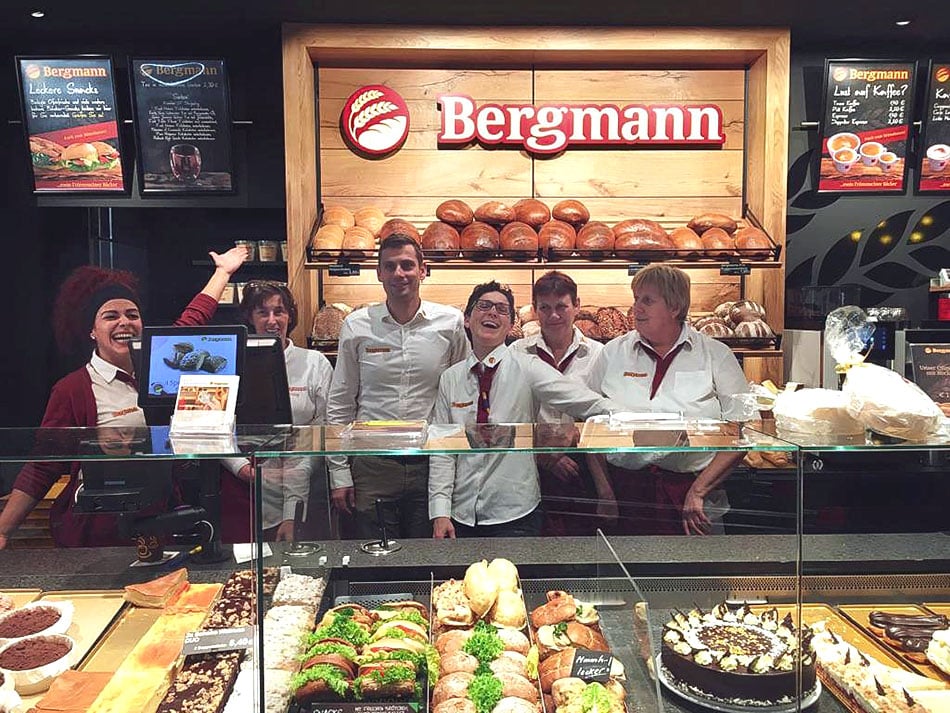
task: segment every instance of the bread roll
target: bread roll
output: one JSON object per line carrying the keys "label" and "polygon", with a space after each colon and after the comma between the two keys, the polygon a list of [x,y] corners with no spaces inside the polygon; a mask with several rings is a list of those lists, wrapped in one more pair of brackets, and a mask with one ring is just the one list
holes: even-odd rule
{"label": "bread roll", "polygon": [[499,227],[515,220],[515,213],[512,208],[499,201],[489,201],[476,208],[474,214],[475,220],[491,224]]}
{"label": "bread roll", "polygon": [[543,225],[539,233],[539,243],[542,251],[552,256],[565,257],[570,256],[574,249],[576,241],[576,232],[574,227],[569,223],[559,220],[551,220]]}
{"label": "bread roll", "polygon": [[755,260],[768,260],[772,253],[772,245],[768,237],[762,230],[751,226],[738,229],[735,234],[736,246],[740,256]]}
{"label": "bread roll", "polygon": [[345,229],[355,226],[355,219],[353,213],[345,207],[341,206],[329,206],[324,209],[322,225],[337,225]]}
{"label": "bread roll", "polygon": [[344,254],[356,257],[365,257],[373,252],[375,245],[375,238],[371,231],[365,227],[355,226],[345,231],[342,247]]}
{"label": "bread roll", "polygon": [[314,236],[311,243],[312,251],[315,257],[336,256],[342,247],[345,235],[344,229],[337,225],[323,225]]}
{"label": "bread roll", "polygon": [[382,210],[374,206],[369,206],[358,209],[354,213],[355,226],[366,228],[371,232],[373,236],[377,236],[386,219],[385,215]]}
{"label": "bread roll", "polygon": [[703,241],[695,231],[687,227],[681,227],[675,229],[670,233],[669,237],[676,249],[675,256],[679,258],[686,259],[695,258],[703,255],[704,251]]}
{"label": "bread roll", "polygon": [[509,590],[500,590],[494,603],[488,614],[488,618],[491,623],[500,626],[505,626],[517,629],[523,628],[526,622],[526,612],[524,602],[520,593]]}
{"label": "bread roll", "polygon": [[460,230],[474,221],[474,214],[470,206],[462,200],[446,200],[438,206],[436,210],[436,217],[440,220]]}
{"label": "bread roll", "polygon": [[745,321],[737,324],[734,331],[737,337],[760,338],[771,338],[774,334],[769,325],[760,319],[755,320]]}
{"label": "bread roll", "polygon": [[474,258],[484,258],[497,253],[500,245],[500,238],[497,230],[493,226],[477,221],[464,228],[460,236],[461,249],[463,257]]}
{"label": "bread roll", "polygon": [[732,304],[729,314],[729,320],[736,326],[743,322],[758,320],[762,319],[766,316],[765,308],[760,304],[751,300],[740,300]]}
{"label": "bread roll", "polygon": [[539,200],[533,198],[520,200],[514,204],[513,209],[515,213],[515,220],[527,224],[536,230],[551,219],[551,212],[547,205]]}
{"label": "bread roll", "polygon": [[708,257],[717,258],[727,258],[735,254],[735,241],[733,237],[723,229],[717,227],[713,227],[704,231],[701,236],[702,241]]}
{"label": "bread roll", "polygon": [[539,243],[538,235],[532,227],[522,222],[515,221],[506,225],[500,232],[500,244],[502,252],[508,256],[526,258],[537,254]]}
{"label": "bread roll", "polygon": [[723,214],[715,213],[707,213],[695,217],[686,225],[700,235],[711,228],[719,228],[730,234],[735,233],[737,226],[736,221],[730,217]]}
{"label": "bread roll", "polygon": [[418,231],[414,225],[403,219],[397,218],[393,218],[386,221],[381,227],[379,231],[379,240],[381,242],[391,235],[397,233],[406,235],[417,243],[421,243],[421,238]]}
{"label": "bread roll", "polygon": [[603,257],[608,255],[613,251],[615,239],[613,231],[605,223],[594,221],[586,224],[577,234],[576,247],[578,254],[588,257]]}
{"label": "bread roll", "polygon": [[440,221],[435,221],[426,228],[421,237],[421,246],[426,256],[441,257],[453,257],[458,255],[460,250],[460,236],[457,230],[452,226]]}
{"label": "bread roll", "polygon": [[494,579],[498,585],[499,591],[503,591],[520,592],[519,574],[515,565],[509,560],[505,558],[495,558],[489,563],[488,568],[490,574]]}
{"label": "bread roll", "polygon": [[615,240],[614,251],[618,257],[630,258],[634,257],[639,253],[649,252],[654,259],[664,259],[672,255],[673,244],[664,228],[654,221],[643,219],[631,219],[616,224],[613,229]]}
{"label": "bread roll", "polygon": [[576,230],[585,225],[590,219],[590,215],[589,211],[584,204],[576,200],[565,200],[556,204],[552,210],[552,218],[571,224]]}

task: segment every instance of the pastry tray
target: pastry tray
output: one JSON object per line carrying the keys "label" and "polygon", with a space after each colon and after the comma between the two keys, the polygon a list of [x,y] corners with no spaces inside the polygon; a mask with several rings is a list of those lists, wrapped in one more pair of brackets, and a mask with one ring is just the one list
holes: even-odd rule
{"label": "pastry tray", "polygon": [[165,610],[161,609],[129,606],[115,619],[96,645],[77,668],[84,671],[114,673],[136,645]]}
{"label": "pastry tray", "polygon": [[37,589],[7,589],[5,590],[0,590],[0,594],[10,597],[14,604],[14,608],[19,608],[36,600],[41,594],[43,590]]}
{"label": "pastry tray", "polygon": [[[869,614],[873,611],[884,611],[897,614],[913,615],[928,614],[927,610],[918,605],[896,605],[880,604],[878,605],[839,605],[838,609],[880,645],[891,651],[903,661],[907,667],[917,673],[936,680],[945,681],[948,677],[927,661],[922,662],[912,659],[899,647],[890,643],[882,636],[877,634],[870,629],[869,622]],[[925,653],[922,658],[926,659]]]}

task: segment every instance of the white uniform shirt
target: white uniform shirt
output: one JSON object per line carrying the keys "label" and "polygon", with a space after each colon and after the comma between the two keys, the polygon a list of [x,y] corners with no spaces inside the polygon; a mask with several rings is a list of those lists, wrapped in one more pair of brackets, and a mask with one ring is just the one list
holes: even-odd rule
{"label": "white uniform shirt", "polygon": [[133,385],[115,377],[121,369],[101,358],[95,351],[86,366],[91,379],[93,394],[96,402],[97,414],[97,425],[114,427],[121,426],[146,427],[144,411],[137,405],[138,393]]}
{"label": "white uniform shirt", "polygon": [[[333,424],[347,424],[356,420],[430,420],[439,386],[439,377],[448,367],[464,358],[469,351],[462,313],[456,308],[423,301],[417,313],[405,324],[400,324],[391,316],[385,303],[357,310],[346,317],[341,330],[338,356],[331,385],[327,408],[327,421]],[[347,457],[329,457],[331,488],[353,486]]]}
{"label": "white uniform shirt", "polygon": [[[680,412],[686,417],[720,419],[724,417],[724,400],[733,395],[749,391],[748,382],[736,358],[728,346],[685,325],[675,345],[685,344],[672,361],[653,399],[650,393],[657,363],[646,351],[639,333],[632,331],[609,342],[591,367],[587,378],[590,387],[623,406],[625,410],[637,412]],[[714,453],[671,453],[665,456],[652,453],[621,453],[607,456],[608,461],[622,467],[636,469],[652,464],[674,472],[697,472],[706,467],[713,458]]]}
{"label": "white uniform shirt", "polygon": [[[264,529],[273,527],[285,520],[294,520],[297,502],[307,503],[309,495],[311,474],[315,471],[322,472],[325,466],[322,458],[294,457],[266,461],[262,466],[262,523]],[[324,355],[316,351],[300,348],[289,342],[284,351],[293,421],[294,425],[317,425],[325,422],[326,401],[332,375],[332,366]],[[242,458],[231,458],[221,461],[232,473],[237,474],[243,466],[251,464],[249,460]]]}
{"label": "white uniform shirt", "polygon": [[[595,358],[600,354],[604,345],[587,337],[575,326],[572,341],[560,363],[574,355],[567,367],[563,372],[565,376],[581,383],[586,383],[586,377]],[[517,340],[509,346],[513,350],[534,355],[543,349],[553,359],[553,351],[547,344],[541,333]],[[538,423],[553,423],[557,422],[568,423],[574,422],[574,418],[569,414],[557,410],[545,403],[541,403],[537,419]]]}
{"label": "white uniform shirt", "polygon": [[[510,453],[483,453],[467,455],[435,455],[430,458],[429,491],[429,517],[451,517],[466,525],[486,525],[510,522],[531,513],[541,501],[534,453]],[[489,422],[497,424],[533,423],[537,416],[539,402],[548,402],[554,407],[581,417],[607,412],[615,405],[571,379],[564,379],[557,370],[535,357],[500,345],[482,363],[489,367],[497,365],[489,396]],[[479,379],[471,370],[478,360],[470,354],[466,360],[454,365],[442,375],[432,423],[476,424]]]}

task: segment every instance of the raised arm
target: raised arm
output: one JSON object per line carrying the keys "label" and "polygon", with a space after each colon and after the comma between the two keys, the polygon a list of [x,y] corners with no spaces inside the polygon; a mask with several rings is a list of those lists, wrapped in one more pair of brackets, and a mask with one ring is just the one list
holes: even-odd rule
{"label": "raised arm", "polygon": [[231,277],[249,257],[248,247],[242,246],[232,248],[224,253],[208,252],[215,265],[215,269],[211,277],[200,292],[218,301]]}

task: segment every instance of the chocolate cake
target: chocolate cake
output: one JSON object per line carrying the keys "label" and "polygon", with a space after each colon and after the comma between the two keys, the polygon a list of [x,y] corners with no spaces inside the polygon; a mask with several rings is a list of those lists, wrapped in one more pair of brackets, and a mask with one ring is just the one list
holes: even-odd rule
{"label": "chocolate cake", "polygon": [[61,636],[35,636],[19,640],[0,651],[0,668],[12,671],[25,671],[39,668],[62,658],[68,654],[73,646],[68,638]]}
{"label": "chocolate cake", "polygon": [[[767,705],[794,699],[796,695],[796,672],[798,657],[798,633],[789,615],[780,621],[777,611],[773,608],[758,615],[743,607],[733,611],[721,603],[708,613],[696,608],[687,614],[677,612],[664,628],[661,657],[663,665],[676,682],[701,693],[728,701]],[[805,628],[802,661],[802,693],[806,693],[815,687],[816,668],[810,630]]]}
{"label": "chocolate cake", "polygon": [[0,618],[0,638],[5,639],[20,638],[41,632],[55,625],[62,618],[62,613],[57,607],[37,605],[27,607],[7,613]]}

